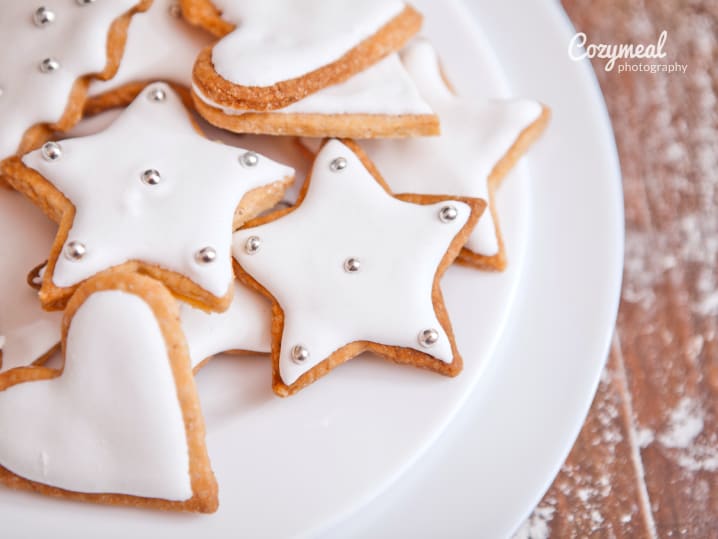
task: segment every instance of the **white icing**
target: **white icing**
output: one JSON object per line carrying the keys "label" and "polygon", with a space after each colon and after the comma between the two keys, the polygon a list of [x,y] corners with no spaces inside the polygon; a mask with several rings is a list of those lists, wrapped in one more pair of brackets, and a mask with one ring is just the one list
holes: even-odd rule
{"label": "white icing", "polygon": [[182,412],[164,338],[152,311],[139,297],[121,291],[103,291],[93,295],[78,309],[69,327],[64,373],[57,379],[22,383],[0,393],[0,464],[21,477],[74,492],[123,494],[179,501],[192,498],[192,489],[189,468],[189,451]]}
{"label": "white icing", "polygon": [[398,0],[290,0],[213,0],[213,4],[222,12],[224,20],[238,25],[236,29],[217,43],[213,50],[212,59],[216,72],[226,80],[245,86],[271,86],[279,82],[297,78],[336,61],[364,40],[372,36],[405,8],[404,3]]}
{"label": "white icing", "polygon": [[[23,162],[43,175],[73,203],[77,212],[66,242],[79,241],[87,247],[87,254],[78,262],[59,255],[52,279],[58,287],[70,287],[108,268],[133,260],[140,260],[184,275],[216,297],[227,294],[233,279],[230,251],[233,214],[241,199],[250,190],[293,176],[293,170],[260,156],[257,167],[244,167],[240,163],[241,150],[207,140],[196,132],[179,97],[164,83],[155,83],[149,87],[104,131],[95,135],[61,141],[62,157],[56,161],[46,161],[38,150],[23,157]],[[216,250],[217,258],[213,263],[201,264],[194,258],[197,252],[208,245]],[[163,179],[158,185],[150,186],[140,181],[143,170],[156,169]],[[154,102],[147,96],[158,88],[167,93],[164,102]]]}
{"label": "white icing", "polygon": [[[362,114],[385,115],[421,115],[432,114],[431,108],[422,98],[402,64],[398,54],[393,54],[342,83],[327,87],[307,97],[273,113],[302,114]],[[240,115],[248,112],[219,105],[204,94],[194,85],[194,93],[209,106],[216,108],[229,115]]]}
{"label": "white icing", "polygon": [[233,300],[228,310],[222,313],[207,313],[185,304],[181,307],[181,322],[189,348],[192,367],[196,367],[206,359],[223,352],[240,351],[267,353],[271,352],[271,306],[265,298],[236,282],[235,282]]}
{"label": "white icing", "polygon": [[287,164],[295,170],[295,180],[285,193],[284,200],[291,204],[295,203],[312,163],[311,158],[294,137],[284,137],[233,133],[210,125],[201,120],[201,126],[208,138],[221,141],[232,146],[239,146],[256,152],[276,161]]}
{"label": "white icing", "polygon": [[0,333],[2,356],[1,371],[30,364],[48,352],[60,342],[60,332],[61,314],[42,311],[36,291],[27,285],[26,278],[29,271],[48,257],[57,227],[26,199],[17,193],[0,187],[0,288]]}
{"label": "white icing", "polygon": [[139,81],[160,80],[177,83],[189,87],[191,83],[192,67],[200,50],[211,43],[211,35],[190,25],[181,18],[171,13],[171,7],[179,5],[177,0],[155,0],[149,10],[134,16],[129,27],[124,56],[117,74],[110,81],[95,81],[90,85],[89,95],[93,96],[114,90],[126,84]]}
{"label": "white icing", "polygon": [[57,134],[59,140],[83,137],[96,134],[108,128],[122,113],[124,109],[118,108],[112,108],[94,115],[85,117],[68,131]]}
{"label": "white icing", "polygon": [[[256,152],[273,160],[287,165],[295,170],[295,180],[285,193],[284,199],[293,204],[297,199],[305,178],[311,165],[311,159],[295,138],[247,134],[238,134],[218,128],[209,124],[200,117],[197,121],[205,135],[208,139],[221,142],[228,145]],[[85,118],[74,127],[62,135],[72,138],[90,135],[94,134],[107,128],[121,113],[121,109],[111,109],[93,116]]]}
{"label": "white icing", "polygon": [[[114,20],[137,4],[137,0],[100,0],[84,6],[69,0],[43,0],[40,4],[23,0],[0,0],[0,33],[3,43],[0,53],[0,124],[0,160],[16,152],[26,130],[37,123],[56,123],[63,116],[73,84],[79,77],[103,71],[107,61],[106,47],[109,28]],[[33,22],[33,13],[41,4],[55,13],[55,21],[43,27],[37,27]],[[59,61],[61,68],[53,73],[42,73],[38,67],[42,60],[51,57]]]}
{"label": "white icing", "polygon": [[[458,219],[443,224],[438,217],[440,209],[449,203],[442,203],[425,206],[403,202],[389,195],[375,180],[352,151],[339,141],[333,140],[326,144],[315,160],[310,187],[305,199],[293,212],[282,218],[258,227],[235,232],[233,254],[240,265],[274,296],[286,316],[280,350],[280,376],[289,385],[341,347],[355,341],[368,341],[426,352],[448,364],[453,360],[451,342],[439,323],[432,301],[432,290],[437,270],[450,244],[469,218],[471,210],[466,203],[450,202],[458,211]],[[425,350],[419,345],[418,335],[424,329],[437,329],[440,339],[434,347]],[[311,357],[300,366],[290,359],[290,351],[297,344],[309,349]],[[258,235],[262,241],[260,251],[251,256],[244,251],[247,238]],[[360,272],[353,274],[347,273],[342,266],[348,257],[358,257],[361,262]],[[330,172],[330,164],[336,157],[345,157],[349,166],[341,172]]]}
{"label": "white icing", "polygon": [[[441,119],[442,136],[392,140],[379,140],[363,141],[361,145],[372,159],[394,193],[442,194],[480,198],[488,201],[488,178],[495,166],[515,143],[520,134],[540,117],[543,109],[538,102],[527,100],[502,100],[480,101],[453,95],[444,82],[436,52],[428,41],[418,40],[410,45],[402,55],[406,68],[418,87],[420,92]],[[487,210],[480,220],[467,245],[470,250],[486,256],[496,255],[499,250],[495,224],[491,214]]]}

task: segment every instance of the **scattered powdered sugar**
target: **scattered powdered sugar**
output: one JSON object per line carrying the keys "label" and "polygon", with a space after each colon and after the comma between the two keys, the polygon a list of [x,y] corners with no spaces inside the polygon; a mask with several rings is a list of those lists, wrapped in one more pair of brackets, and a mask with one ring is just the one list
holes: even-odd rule
{"label": "scattered powdered sugar", "polygon": [[651,429],[645,428],[639,428],[636,433],[636,440],[640,448],[644,449],[650,445],[655,441],[655,433]]}
{"label": "scattered powdered sugar", "polygon": [[556,509],[551,506],[539,506],[517,531],[514,536],[514,539],[548,539],[550,535],[550,531],[549,524],[553,519]]}
{"label": "scattered powdered sugar", "polygon": [[[622,500],[620,492],[614,492],[613,474],[617,468],[622,466],[623,455],[618,452],[619,445],[625,443],[622,428],[620,395],[615,389],[613,368],[607,368],[602,375],[597,399],[594,404],[592,415],[583,431],[579,442],[584,447],[591,447],[593,462],[570,458],[563,466],[560,474],[539,507],[523,525],[513,539],[544,539],[550,536],[552,521],[560,514],[562,523],[570,522],[572,530],[581,530],[582,534],[611,537],[616,525],[628,530],[633,520],[640,514],[639,505],[632,500]],[[612,518],[619,510],[621,518]],[[553,532],[565,531],[561,528]]]}
{"label": "scattered powdered sugar", "polygon": [[644,432],[645,439],[641,446],[645,448],[656,440],[667,451],[669,456],[680,466],[688,472],[698,472],[702,471],[713,472],[718,471],[718,437],[714,434],[705,434],[704,429],[706,419],[705,412],[698,402],[690,398],[683,398],[671,412],[666,430],[656,437],[649,429],[643,429],[638,433]]}
{"label": "scattered powdered sugar", "polygon": [[683,398],[675,409],[671,413],[669,420],[668,430],[658,437],[659,442],[666,448],[689,448],[694,442],[697,436],[702,432],[704,424],[703,412],[695,401],[689,398]]}

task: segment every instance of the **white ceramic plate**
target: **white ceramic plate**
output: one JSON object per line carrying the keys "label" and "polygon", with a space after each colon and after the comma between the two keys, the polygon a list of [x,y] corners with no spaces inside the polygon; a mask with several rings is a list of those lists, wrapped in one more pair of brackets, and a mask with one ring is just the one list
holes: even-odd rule
{"label": "white ceramic plate", "polygon": [[[554,108],[557,118],[532,163],[533,183],[523,170],[507,181],[500,201],[512,268],[503,275],[479,275],[464,269],[452,269],[443,285],[467,368],[455,381],[368,357],[355,360],[291,400],[276,400],[269,388],[269,364],[263,359],[222,358],[209,365],[198,377],[209,434],[208,444],[221,489],[221,512],[212,516],[168,515],[65,503],[20,493],[0,492],[0,518],[13,535],[32,537],[51,532],[55,536],[285,537],[325,533],[329,536],[356,534],[378,536],[382,531],[413,534],[450,529],[451,510],[471,506],[464,530],[508,532],[536,500],[572,443],[595,387],[615,311],[620,270],[620,209],[613,151],[599,100],[584,67],[566,66],[578,85],[570,99],[561,87],[516,86],[523,95],[540,98]],[[433,39],[445,61],[447,72],[461,93],[478,97],[509,95],[500,65],[464,10],[453,2],[425,0],[416,3],[427,15],[426,33]],[[473,6],[493,23],[492,44],[502,61],[521,34],[510,29],[507,7],[487,0]],[[345,519],[386,489],[431,446],[470,396],[470,406],[417,470],[351,520]],[[451,436],[471,442],[458,445],[459,452],[472,448],[461,466],[445,470],[456,477],[449,489],[435,476],[437,456],[458,450]],[[539,430],[546,435],[520,447],[505,442]],[[406,498],[406,483],[423,480],[422,491]],[[592,145],[581,146],[576,127],[593,138]],[[549,49],[528,51],[545,62]],[[567,31],[548,16],[548,29]],[[537,9],[544,17],[554,6]],[[555,53],[557,66],[565,58]],[[511,473],[524,469],[526,477]]]}
{"label": "white ceramic plate", "polygon": [[[499,346],[467,403],[437,443],[398,483],[364,509],[328,532],[322,537],[365,538],[501,538],[511,536],[542,498],[571,449],[588,412],[608,351],[616,316],[621,284],[624,230],[621,178],[612,130],[600,90],[589,64],[570,61],[567,56],[568,41],[575,33],[558,2],[529,2],[525,0],[467,0],[464,18],[478,21],[503,67],[513,93],[538,98],[554,109],[551,129],[529,157],[532,185],[529,245],[518,295]],[[529,539],[524,531],[516,538]]]}

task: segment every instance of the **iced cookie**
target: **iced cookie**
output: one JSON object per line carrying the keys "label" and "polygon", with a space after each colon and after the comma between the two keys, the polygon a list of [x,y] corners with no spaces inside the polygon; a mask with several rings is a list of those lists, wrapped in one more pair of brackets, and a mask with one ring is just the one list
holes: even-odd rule
{"label": "iced cookie", "polygon": [[149,10],[134,16],[128,30],[125,52],[118,71],[112,79],[105,81],[94,81],[90,84],[88,101],[85,106],[85,114],[94,114],[115,107],[128,105],[142,90],[148,83],[159,80],[170,83],[177,90],[190,88],[193,64],[200,50],[211,43],[213,37],[208,32],[194,27],[182,19],[179,0],[155,0]]}
{"label": "iced cookie", "polygon": [[45,308],[61,309],[80,283],[105,270],[142,272],[161,280],[181,299],[208,310],[222,311],[230,305],[233,276],[230,250],[232,230],[245,219],[260,213],[280,200],[293,175],[292,170],[255,153],[209,141],[197,132],[178,96],[165,83],[155,83],[147,88],[106,130],[92,136],[47,143],[38,151],[5,161],[2,171],[16,188],[26,194],[61,226],[48,259],[48,266],[39,295]]}
{"label": "iced cookie", "polygon": [[397,53],[391,55],[342,83],[327,87],[282,109],[266,112],[254,112],[219,106],[201,92],[196,85],[193,90],[193,96],[197,110],[211,124],[238,133],[250,133],[317,137],[376,138],[397,138],[413,136],[439,135],[439,121],[429,105],[423,100],[413,82],[406,72]]}
{"label": "iced cookie", "polygon": [[188,343],[192,367],[196,371],[210,358],[221,353],[248,354],[269,354],[271,349],[271,304],[261,295],[235,281],[233,300],[228,309],[222,313],[208,313],[185,304],[180,307],[181,323]]}
{"label": "iced cookie", "polygon": [[[362,141],[361,146],[385,176],[390,187],[395,193],[441,194],[480,198],[488,201],[490,210],[482,217],[458,259],[462,263],[478,269],[500,271],[506,268],[507,261],[506,252],[499,226],[499,217],[495,202],[495,193],[504,177],[548,125],[550,111],[538,102],[525,99],[480,101],[456,96],[446,83],[436,52],[428,41],[422,39],[413,41],[401,55],[407,69],[422,94],[441,118],[442,136],[419,139]],[[303,140],[303,144],[315,153],[321,142],[314,140]]]}
{"label": "iced cookie", "polygon": [[17,153],[23,153],[42,145],[51,130],[66,130],[80,119],[88,85],[92,77],[107,79],[116,72],[123,52],[127,28],[133,14],[148,7],[152,0],[75,1],[67,0],[45,0],[40,4],[19,0],[5,0],[0,7],[0,34],[4,43],[0,56],[1,79],[0,86],[0,160]]}
{"label": "iced cookie", "polygon": [[441,276],[458,254],[485,207],[484,201],[459,197],[423,196],[394,197],[374,166],[353,143],[329,140],[319,153],[297,206],[250,223],[234,235],[233,251],[240,279],[269,297],[273,301],[272,350],[274,390],[283,397],[297,392],[342,363],[368,350],[396,362],[414,365],[452,376],[460,372],[462,364],[439,286]]}
{"label": "iced cookie", "polygon": [[[295,180],[288,188],[279,204],[283,207],[293,204],[297,199],[300,190],[315,156],[295,137],[280,137],[264,135],[240,134],[233,133],[213,126],[199,118],[198,123],[206,138],[265,156],[270,159],[287,165],[295,170]],[[61,138],[72,138],[93,135],[109,127],[112,123],[121,113],[121,109],[114,108],[85,118],[65,134],[56,134]]]}
{"label": "iced cookie", "polygon": [[264,0],[260,2],[249,0],[182,0],[183,15],[190,21],[212,32],[220,38],[217,43],[201,52],[194,67],[193,80],[196,90],[220,108],[225,107],[247,111],[265,111],[281,109],[331,85],[341,83],[402,47],[420,29],[422,18],[420,14],[400,0],[367,0],[360,2],[349,0]]}
{"label": "iced cookie", "polygon": [[26,284],[26,273],[40,261],[47,257],[56,233],[56,226],[20,194],[10,190],[0,189],[0,230],[4,231],[0,244],[0,373],[16,367],[29,365],[48,356],[59,344],[61,336],[61,314],[49,313],[43,310],[36,291]]}
{"label": "iced cookie", "polygon": [[177,303],[166,288],[152,279],[140,275],[113,273],[99,276],[81,287],[68,305],[63,324],[64,369],[60,371],[39,367],[28,367],[0,375],[0,482],[9,487],[80,501],[181,511],[212,512],[217,509],[217,487],[205,446],[205,432],[186,345],[178,320]]}

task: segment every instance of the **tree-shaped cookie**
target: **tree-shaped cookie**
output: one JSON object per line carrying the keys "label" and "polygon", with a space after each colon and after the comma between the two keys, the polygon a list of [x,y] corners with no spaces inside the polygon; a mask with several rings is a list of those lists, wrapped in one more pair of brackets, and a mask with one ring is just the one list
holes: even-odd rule
{"label": "tree-shaped cookie", "polygon": [[537,102],[525,99],[503,100],[482,100],[457,96],[447,87],[436,52],[427,40],[416,40],[403,52],[402,57],[407,69],[423,96],[436,112],[441,120],[442,134],[438,137],[389,141],[365,141],[362,147],[385,175],[390,188],[397,193],[443,194],[481,198],[488,201],[490,210],[482,217],[460,257],[461,262],[480,269],[503,270],[507,261],[499,226],[499,217],[495,202],[495,192],[507,173],[540,135],[548,123],[550,111]]}
{"label": "tree-shaped cookie", "polygon": [[196,85],[193,89],[193,97],[198,112],[213,125],[238,133],[248,133],[318,137],[330,136],[360,139],[385,137],[390,138],[437,135],[440,131],[438,118],[421,96],[402,64],[397,53],[393,53],[376,64],[353,76],[344,82],[327,87],[299,101],[279,110],[262,112],[245,111],[219,106],[201,92]]}

